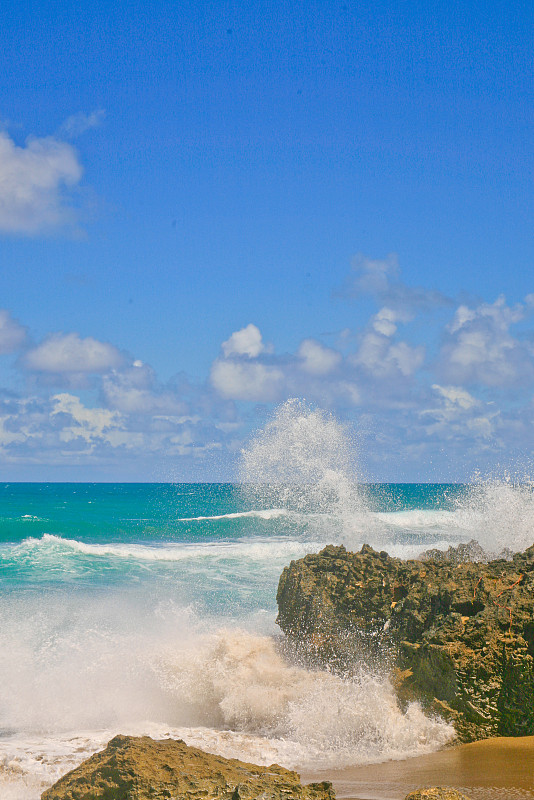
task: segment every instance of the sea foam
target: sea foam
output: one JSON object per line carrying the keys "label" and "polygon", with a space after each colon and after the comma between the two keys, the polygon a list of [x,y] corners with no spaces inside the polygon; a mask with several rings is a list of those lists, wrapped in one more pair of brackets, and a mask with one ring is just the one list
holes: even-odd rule
{"label": "sea foam", "polygon": [[[0,612],[0,796],[6,800],[38,800],[41,790],[119,733],[181,738],[208,751],[263,764],[278,762],[288,767],[333,767],[408,757],[440,748],[454,733],[442,720],[426,717],[416,703],[401,710],[384,669],[357,662],[343,675],[308,669],[286,656],[274,623],[277,578],[285,564],[334,541],[356,550],[365,542],[396,555],[413,557],[423,550],[477,538],[488,552],[523,548],[533,543],[534,498],[531,483],[506,480],[479,481],[442,507],[376,510],[370,490],[363,486],[354,435],[330,415],[296,400],[284,404],[244,450],[241,474],[242,489],[236,510],[192,515],[175,514],[183,539],[127,540],[100,541],[46,533],[0,547],[0,560],[5,590]],[[232,537],[223,535],[231,523]]]}
{"label": "sea foam", "polygon": [[[323,768],[409,756],[437,749],[451,739],[454,731],[443,722],[427,718],[415,703],[402,713],[387,679],[361,668],[346,678],[289,664],[281,656],[273,638],[235,629],[191,633],[191,613],[186,633],[184,628],[180,643],[147,634],[133,638],[117,631],[87,631],[83,651],[64,648],[46,663],[33,664],[41,673],[37,681],[25,667],[17,688],[33,706],[18,707],[17,721],[25,723],[31,733],[20,730],[0,740],[0,788],[10,785],[13,799],[32,800],[61,774],[104,745],[116,732],[178,738],[211,752],[264,764],[278,762],[288,766]],[[90,668],[84,673],[84,661]]]}

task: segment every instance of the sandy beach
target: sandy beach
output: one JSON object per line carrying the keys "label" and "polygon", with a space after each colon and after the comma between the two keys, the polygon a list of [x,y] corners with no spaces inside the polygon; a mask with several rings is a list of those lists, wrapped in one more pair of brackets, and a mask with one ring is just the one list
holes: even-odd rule
{"label": "sandy beach", "polygon": [[355,800],[401,800],[414,789],[438,785],[452,787],[464,793],[473,800],[534,800],[534,736],[511,738],[496,738],[452,747],[432,754],[399,761],[353,767],[333,772],[306,772],[301,775],[304,782],[327,779],[333,782],[337,797]]}

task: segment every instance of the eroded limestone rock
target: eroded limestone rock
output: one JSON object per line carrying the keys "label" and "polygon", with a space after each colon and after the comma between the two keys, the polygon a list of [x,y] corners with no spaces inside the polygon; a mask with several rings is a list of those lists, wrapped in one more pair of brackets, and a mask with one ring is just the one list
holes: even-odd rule
{"label": "eroded limestone rock", "polygon": [[459,563],[449,560],[399,560],[365,545],[359,553],[348,553],[343,546],[329,546],[319,553],[292,562],[281,574],[277,597],[279,610],[278,623],[287,636],[312,659],[342,671],[355,659],[366,657],[389,661],[400,701],[416,700],[453,723],[461,742],[493,736],[534,735],[534,546],[508,560],[498,559],[485,564],[473,562]]}
{"label": "eroded limestone rock", "polygon": [[89,758],[42,794],[42,800],[207,800],[214,798],[221,800],[336,800],[331,784],[326,782],[302,785],[298,774],[276,765],[263,767],[206,753],[199,749],[187,746],[182,740],[154,740],[149,737],[115,736],[105,749]]}

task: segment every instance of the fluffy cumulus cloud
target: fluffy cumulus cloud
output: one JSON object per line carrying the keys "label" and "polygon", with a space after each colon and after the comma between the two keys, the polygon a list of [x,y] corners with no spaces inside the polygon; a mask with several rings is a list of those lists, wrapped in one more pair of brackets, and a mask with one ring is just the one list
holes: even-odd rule
{"label": "fluffy cumulus cloud", "polygon": [[[29,380],[34,394],[23,395],[0,388],[0,445],[1,463],[9,470],[15,465],[58,467],[97,465],[120,465],[137,479],[161,476],[161,463],[178,458],[182,466],[180,476],[197,477],[205,462],[216,453],[235,453],[240,447],[238,436],[242,425],[233,403],[221,398],[209,384],[194,384],[182,374],[162,386],[150,365],[124,356],[114,345],[74,333],[51,334],[39,344],[24,351],[27,341],[26,329],[6,311],[0,313],[0,342],[4,353],[24,350],[14,366],[24,370],[24,376],[43,376],[43,380]],[[84,397],[73,391],[56,391],[66,384],[84,389]],[[218,455],[217,462],[224,463],[224,456]],[[90,381],[76,379],[89,375]],[[245,364],[249,357],[241,355]],[[167,478],[175,473],[166,471]]]}
{"label": "fluffy cumulus cloud", "polygon": [[[460,304],[429,288],[407,286],[402,279],[395,256],[380,260],[358,257],[342,292],[343,298],[357,302],[363,296],[376,302],[376,311],[340,334],[335,347],[315,336],[304,337],[294,352],[279,353],[265,346],[260,329],[252,323],[228,336],[212,366],[210,380],[216,395],[238,404],[244,401],[266,404],[282,402],[291,397],[302,397],[357,420],[373,441],[369,457],[382,470],[393,452],[397,463],[404,459],[416,476],[421,464],[443,459],[445,451],[455,452],[455,463],[474,465],[504,456],[507,444],[519,448],[534,442],[529,386],[533,383],[534,336],[528,325],[534,304],[532,295],[517,305],[508,305],[504,298],[471,306]],[[521,394],[502,395],[502,388],[519,387]]]}
{"label": "fluffy cumulus cloud", "polygon": [[333,382],[338,384],[338,396],[353,399],[358,395],[356,387],[348,380],[338,380],[335,376],[337,368],[342,362],[342,354],[313,338],[304,339],[294,354],[275,355],[271,345],[265,345],[261,332],[256,325],[250,324],[231,335],[221,346],[222,355],[213,362],[210,375],[211,385],[222,398],[240,401],[267,403],[277,402],[295,394],[304,394],[310,398],[329,403]]}
{"label": "fluffy cumulus cloud", "polygon": [[[534,446],[534,333],[532,329],[533,295],[512,306],[505,299],[452,306],[438,293],[404,285],[395,257],[382,260],[360,259],[350,274],[350,297],[356,301],[347,320],[354,323],[335,339],[310,330],[291,351],[276,352],[253,321],[227,334],[205,380],[196,382],[180,373],[163,384],[150,365],[126,355],[111,343],[73,332],[51,334],[38,344],[30,345],[26,329],[5,310],[0,312],[0,354],[18,353],[14,366],[20,370],[17,387],[26,379],[33,395],[0,389],[0,446],[1,464],[85,465],[117,464],[116,476],[127,463],[138,478],[153,478],[162,459],[184,466],[166,477],[230,479],[231,468],[252,426],[261,425],[271,406],[293,397],[301,397],[356,423],[367,442],[367,462],[377,479],[449,479],[447,470],[438,475],[426,470],[433,460],[443,464],[447,452],[453,464],[465,464],[465,472],[452,476],[463,480],[475,466],[494,463],[511,452],[531,451]],[[357,303],[362,292],[367,296],[365,315]],[[396,473],[388,472],[393,453]],[[214,474],[214,464],[227,465]],[[370,314],[369,299],[375,304]]]}
{"label": "fluffy cumulus cloud", "polygon": [[423,364],[425,356],[425,348],[421,346],[412,346],[404,340],[397,341],[393,339],[397,331],[398,323],[408,321],[411,317],[404,312],[397,312],[390,308],[385,307],[372,317],[368,326],[361,336],[358,351],[350,356],[351,363],[376,377],[383,378],[392,377],[396,374],[406,377],[413,375]]}
{"label": "fluffy cumulus cloud", "polygon": [[[191,470],[191,477],[198,476],[198,468],[190,465],[203,463],[224,446],[227,452],[234,446],[233,437],[238,426],[219,427],[215,420],[204,417],[181,417],[158,414],[143,415],[123,413],[100,404],[92,406],[70,391],[44,397],[35,395],[23,398],[0,394],[0,449],[1,463],[8,475],[19,465],[61,468],[68,470],[73,467],[87,468],[94,464],[96,469],[118,464],[119,474],[133,474],[136,480],[161,475],[162,463],[177,465],[174,459],[179,458],[183,465],[180,472],[182,478],[188,474],[182,470]],[[68,471],[60,473],[70,479],[75,473]],[[173,477],[173,471],[166,470],[166,478]]]}
{"label": "fluffy cumulus cloud", "polygon": [[511,328],[532,313],[532,304],[528,297],[525,303],[509,307],[502,295],[493,304],[483,303],[474,308],[463,305],[459,306],[451,322],[447,325],[444,342],[441,353],[441,368],[446,377],[453,381],[497,387],[532,381],[534,377],[533,347],[530,343],[514,337]]}
{"label": "fluffy cumulus cloud", "polygon": [[301,368],[312,375],[321,376],[327,375],[333,372],[340,363],[342,358],[340,353],[328,347],[313,339],[305,339],[301,344],[298,350],[298,355],[302,360]]}
{"label": "fluffy cumulus cloud", "polygon": [[222,345],[222,350],[225,357],[240,356],[246,356],[250,358],[254,358],[264,352],[268,352],[271,348],[265,346],[263,342],[262,335],[257,326],[251,323],[245,327],[233,333]]}
{"label": "fluffy cumulus cloud", "polygon": [[8,310],[0,310],[0,354],[8,354],[18,351],[25,343],[27,336],[27,329],[11,316]]}
{"label": "fluffy cumulus cloud", "polygon": [[188,407],[174,390],[159,386],[153,369],[149,366],[138,360],[122,369],[115,369],[102,377],[102,393],[107,405],[126,414],[146,414],[187,415]]}
{"label": "fluffy cumulus cloud", "polygon": [[124,361],[124,357],[117,348],[108,343],[100,341],[92,337],[81,338],[77,333],[57,333],[49,336],[41,343],[27,352],[22,361],[27,370],[44,373],[63,374],[103,373],[120,366]]}
{"label": "fluffy cumulus cloud", "polygon": [[432,387],[436,400],[432,408],[421,410],[420,415],[426,435],[431,436],[438,435],[444,439],[456,438],[483,439],[489,439],[495,434],[497,419],[499,413],[492,403],[485,403],[477,399],[463,388],[455,386],[442,386],[435,383]]}
{"label": "fluffy cumulus cloud", "polygon": [[272,402],[280,399],[284,380],[284,373],[279,367],[254,362],[250,363],[220,359],[214,362],[211,371],[211,381],[215,389],[220,393],[222,397],[237,400],[264,402]]}
{"label": "fluffy cumulus cloud", "polygon": [[221,397],[234,400],[272,402],[279,398],[284,377],[283,372],[275,365],[256,360],[272,351],[272,347],[264,343],[261,332],[257,326],[251,323],[234,332],[221,345],[222,356],[214,361],[211,369],[210,380],[212,385]]}
{"label": "fluffy cumulus cloud", "polygon": [[4,132],[0,132],[0,231],[19,234],[34,234],[72,223],[74,218],[68,192],[80,182],[82,175],[82,169],[76,150],[68,143],[51,137],[41,138],[28,138],[24,146],[19,146]]}
{"label": "fluffy cumulus cloud", "polygon": [[131,434],[124,430],[124,425],[121,415],[117,412],[102,408],[87,408],[78,397],[68,393],[62,393],[52,397],[52,408],[50,414],[52,418],[58,415],[66,416],[66,422],[59,431],[59,437],[62,442],[70,442],[78,438],[93,446],[98,442],[105,442],[113,446],[133,444]]}
{"label": "fluffy cumulus cloud", "polygon": [[345,354],[315,338],[304,338],[294,353],[277,354],[264,346],[261,331],[253,324],[233,333],[221,346],[222,354],[213,363],[210,377],[212,386],[221,397],[238,401],[251,401],[265,403],[281,401],[294,396],[305,397],[329,408],[360,406],[368,402],[385,404],[387,394],[387,383],[402,380],[405,387],[425,360],[425,348],[419,345],[413,345],[398,337],[398,326],[411,320],[414,314],[405,310],[382,307],[372,318],[362,331],[355,333],[358,348]]}

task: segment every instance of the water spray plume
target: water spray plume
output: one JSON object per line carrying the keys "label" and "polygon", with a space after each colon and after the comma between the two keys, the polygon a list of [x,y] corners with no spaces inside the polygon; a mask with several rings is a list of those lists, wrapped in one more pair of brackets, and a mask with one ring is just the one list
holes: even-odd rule
{"label": "water spray plume", "polygon": [[252,506],[278,507],[306,516],[306,526],[308,531],[314,515],[320,515],[322,528],[327,530],[331,540],[340,540],[340,536],[350,537],[362,528],[362,514],[366,518],[364,528],[369,527],[370,523],[364,490],[359,482],[359,469],[354,436],[349,426],[342,423],[329,413],[311,406],[299,399],[290,399],[276,409],[272,417],[243,450],[240,477],[245,495]]}

